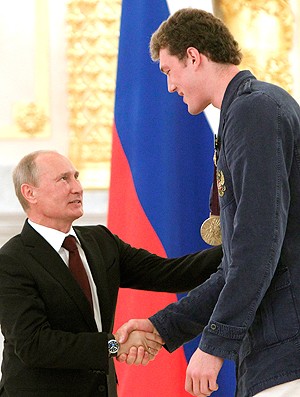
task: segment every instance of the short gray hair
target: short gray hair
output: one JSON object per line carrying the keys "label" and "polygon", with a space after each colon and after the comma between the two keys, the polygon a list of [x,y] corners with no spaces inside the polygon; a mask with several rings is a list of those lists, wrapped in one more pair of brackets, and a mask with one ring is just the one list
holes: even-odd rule
{"label": "short gray hair", "polygon": [[16,195],[21,205],[25,212],[29,208],[29,204],[22,194],[21,189],[22,184],[26,183],[30,184],[34,186],[38,186],[39,180],[38,167],[37,169],[36,161],[37,157],[41,154],[53,153],[55,151],[45,150],[39,150],[28,154],[22,158],[15,168],[13,172],[13,181]]}

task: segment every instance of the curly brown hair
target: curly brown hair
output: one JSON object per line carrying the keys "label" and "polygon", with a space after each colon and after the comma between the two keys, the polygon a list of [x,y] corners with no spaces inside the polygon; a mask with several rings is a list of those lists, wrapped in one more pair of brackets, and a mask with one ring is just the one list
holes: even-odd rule
{"label": "curly brown hair", "polygon": [[159,61],[159,55],[160,49],[168,49],[170,54],[176,56],[181,60],[185,58],[187,48],[193,47],[213,61],[217,63],[239,65],[242,59],[242,55],[237,43],[227,27],[221,20],[210,13],[203,10],[191,8],[185,8],[178,11],[165,20],[153,34],[150,43],[150,54],[153,61]]}

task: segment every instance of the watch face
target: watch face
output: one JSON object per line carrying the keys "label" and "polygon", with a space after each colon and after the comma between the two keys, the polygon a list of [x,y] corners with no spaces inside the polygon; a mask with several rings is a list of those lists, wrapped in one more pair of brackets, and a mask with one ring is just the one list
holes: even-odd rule
{"label": "watch face", "polygon": [[118,353],[119,349],[119,343],[115,340],[109,340],[108,343],[108,349],[109,353],[111,356],[115,356]]}

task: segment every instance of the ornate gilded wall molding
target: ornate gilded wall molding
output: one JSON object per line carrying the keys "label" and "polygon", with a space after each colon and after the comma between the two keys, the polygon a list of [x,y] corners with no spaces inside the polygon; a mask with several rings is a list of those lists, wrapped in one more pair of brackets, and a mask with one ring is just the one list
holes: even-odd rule
{"label": "ornate gilded wall molding", "polygon": [[[1,105],[6,116],[1,118],[0,133],[0,139],[48,138],[51,132],[50,123],[49,54],[49,25],[48,0],[30,0],[21,3],[17,0],[11,0],[0,17],[2,46],[1,55],[2,69],[8,71],[9,75],[1,75],[5,79],[12,79],[13,84],[9,85],[9,91],[2,93]],[[17,23],[18,30],[13,31],[12,25]],[[17,36],[16,32],[25,32]],[[14,18],[17,12],[19,19]],[[15,34],[16,40],[12,39]],[[26,70],[27,75],[24,71],[24,65]]]}
{"label": "ornate gilded wall molding", "polygon": [[291,70],[291,54],[295,31],[295,26],[294,17],[290,3],[286,0],[271,0],[267,1],[263,0],[213,0],[214,14],[222,19],[227,25],[239,43],[244,56],[241,67],[249,69],[259,78],[279,85],[292,93],[293,89],[293,78]]}
{"label": "ornate gilded wall molding", "polygon": [[67,44],[69,112],[70,142],[70,156],[76,167],[80,170],[82,182],[85,188],[105,188],[109,187],[112,131],[117,60],[121,4],[121,0],[70,0],[68,4],[66,22],[67,20]]}
{"label": "ornate gilded wall molding", "polygon": [[35,137],[39,135],[45,128],[48,118],[45,113],[43,109],[36,104],[32,102],[32,103],[21,105],[19,105],[15,115],[15,121],[20,131],[26,134],[30,137]]}

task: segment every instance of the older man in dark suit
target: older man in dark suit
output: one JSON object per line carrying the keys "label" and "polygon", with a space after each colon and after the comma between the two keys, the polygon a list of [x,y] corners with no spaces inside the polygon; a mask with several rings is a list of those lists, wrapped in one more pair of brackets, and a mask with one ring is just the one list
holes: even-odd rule
{"label": "older man in dark suit", "polygon": [[[116,379],[112,357],[129,352],[131,346],[141,347],[137,360],[145,363],[155,355],[162,343],[157,335],[142,333],[133,334],[127,343],[121,346],[112,334],[114,315],[119,287],[171,292],[187,291],[206,279],[216,270],[223,252],[220,247],[175,259],[161,258],[144,250],[131,247],[103,226],[72,226],[73,221],[83,215],[82,188],[78,178],[78,172],[67,158],[54,151],[38,151],[25,156],[16,167],[13,177],[17,196],[28,217],[21,233],[7,242],[0,250],[0,316],[1,330],[5,338],[0,389],[0,396],[27,397],[61,397],[116,396]],[[72,236],[77,257],[87,282],[88,295],[71,274],[72,250],[63,243],[67,236]]]}

